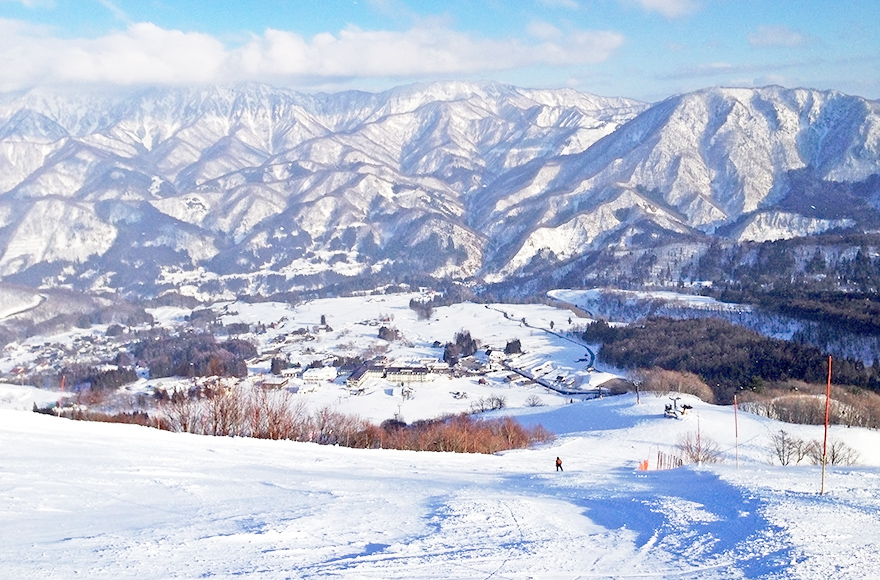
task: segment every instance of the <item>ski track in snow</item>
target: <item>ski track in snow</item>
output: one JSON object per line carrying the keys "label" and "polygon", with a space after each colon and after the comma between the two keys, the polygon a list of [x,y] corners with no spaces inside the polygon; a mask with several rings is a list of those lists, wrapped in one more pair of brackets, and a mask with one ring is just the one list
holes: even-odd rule
{"label": "ski track in snow", "polygon": [[[660,418],[663,400],[657,397],[638,405],[627,395],[543,410],[550,424],[564,412],[587,423],[603,415],[606,425],[619,417],[620,428],[566,433],[549,447],[489,456],[350,449],[311,444],[173,434],[142,427],[74,422],[20,411],[0,410],[2,524],[0,562],[8,578],[194,578],[198,577],[313,578],[867,578],[880,562],[880,482],[876,454],[865,453],[872,466],[829,469],[828,494],[819,496],[817,466],[778,467],[742,455],[739,470],[730,464],[643,472],[634,470],[644,431],[666,439],[684,422]],[[694,401],[699,412],[725,419],[733,412]],[[763,419],[740,414],[745,430],[762,428]],[[565,472],[551,471],[556,454],[565,457]]]}

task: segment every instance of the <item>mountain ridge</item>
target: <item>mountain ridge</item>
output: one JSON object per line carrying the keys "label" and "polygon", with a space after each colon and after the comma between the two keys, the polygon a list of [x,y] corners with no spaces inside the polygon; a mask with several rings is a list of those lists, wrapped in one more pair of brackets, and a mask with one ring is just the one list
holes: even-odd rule
{"label": "mountain ridge", "polygon": [[[837,92],[781,88],[712,88],[674,96],[652,105],[628,99],[600,97],[567,89],[523,89],[497,83],[441,82],[395,88],[381,93],[304,94],[263,85],[141,90],[113,96],[37,91],[0,96],[0,280],[116,290],[148,297],[180,285],[202,287],[207,279],[219,294],[314,288],[357,277],[419,275],[490,282],[508,281],[575,262],[611,243],[634,250],[676,239],[775,239],[819,233],[835,228],[864,230],[880,209],[880,103]],[[847,204],[820,203],[808,212],[797,200],[801,189],[819,200],[827,189]]]}

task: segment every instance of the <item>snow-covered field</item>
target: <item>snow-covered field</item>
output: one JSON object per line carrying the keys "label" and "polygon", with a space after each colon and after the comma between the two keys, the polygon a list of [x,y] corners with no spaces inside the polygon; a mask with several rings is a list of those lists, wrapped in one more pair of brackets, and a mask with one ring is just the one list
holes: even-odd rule
{"label": "snow-covered field", "polygon": [[4,286],[0,286],[0,320],[28,310],[36,307],[43,301],[43,297],[36,292],[20,288],[16,288]]}
{"label": "snow-covered field", "polygon": [[[822,427],[786,425],[740,412],[736,428],[734,410],[683,398],[694,410],[677,420],[663,417],[667,395],[625,395],[588,400],[554,394],[541,387],[508,382],[504,371],[488,374],[484,385],[474,377],[446,378],[416,386],[412,399],[401,398],[398,387],[375,379],[360,396],[348,393],[340,379],[298,395],[315,407],[326,405],[379,422],[399,412],[407,422],[468,409],[471,400],[491,393],[504,395],[510,407],[496,413],[513,415],[528,426],[540,424],[558,435],[556,441],[540,448],[487,455],[351,449],[295,442],[197,436],[128,425],[74,422],[26,411],[57,400],[59,393],[0,383],[0,575],[4,578],[459,578],[872,578],[880,564],[880,433],[833,427],[830,435],[860,453],[857,467],[828,467],[825,495],[820,495],[820,468],[804,463],[794,466],[773,465],[772,435],[782,429],[804,440],[822,439]],[[518,367],[553,378],[559,375],[588,389],[613,376],[612,369],[588,370],[584,347],[558,334],[581,323],[566,311],[539,305],[458,305],[436,309],[430,321],[419,321],[406,295],[336,299],[293,306],[267,303],[218,305],[225,322],[265,323],[266,332],[257,336],[261,348],[302,363],[375,345],[387,348],[386,355],[400,361],[438,357],[442,350],[434,346],[466,328],[485,345],[502,349],[508,339],[520,338],[525,354],[513,360]],[[697,433],[718,443],[723,463],[657,470],[658,454],[674,454],[680,435]],[[8,350],[3,365],[26,364],[30,349],[23,345]],[[402,339],[389,344],[377,339],[379,320],[403,333]],[[162,324],[180,320],[187,312],[165,308],[153,312]],[[283,339],[301,327],[313,338],[303,343]],[[529,394],[540,396],[543,407],[523,406]],[[265,361],[252,367],[254,376],[269,369]],[[556,456],[563,458],[564,473],[553,470]],[[469,399],[453,398],[452,391],[468,391]],[[323,314],[330,329],[316,330]]]}
{"label": "snow-covered field", "polygon": [[567,289],[550,290],[548,295],[558,300],[579,306],[597,300],[604,293],[623,297],[630,300],[656,300],[693,309],[698,309],[720,311],[741,311],[746,312],[752,309],[749,305],[721,302],[713,298],[694,294],[685,294],[669,291],[640,291],[615,289],[611,290],[605,289],[575,290]]}
{"label": "snow-covered field", "polygon": [[[546,448],[507,452],[496,456],[322,447],[314,444],[175,434],[137,426],[75,422],[16,410],[0,409],[0,499],[0,567],[5,578],[205,578],[872,578],[880,563],[880,434],[856,429],[832,429],[832,433],[861,452],[862,467],[829,467],[825,495],[820,495],[820,468],[812,466],[770,466],[770,434],[782,427],[805,438],[821,437],[821,428],[782,425],[739,413],[739,467],[735,463],[734,411],[688,400],[696,409],[679,421],[661,417],[667,398],[624,396],[518,411],[524,422],[541,422],[560,436]],[[657,450],[670,452],[679,433],[696,430],[698,421],[701,433],[720,442],[724,463],[654,471]],[[564,459],[564,472],[553,471],[556,455]],[[637,471],[637,463],[649,459],[650,471]]]}

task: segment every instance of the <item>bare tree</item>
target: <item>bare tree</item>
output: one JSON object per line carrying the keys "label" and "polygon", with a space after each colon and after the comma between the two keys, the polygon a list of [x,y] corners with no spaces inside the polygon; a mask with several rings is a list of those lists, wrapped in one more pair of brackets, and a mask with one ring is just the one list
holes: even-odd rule
{"label": "bare tree", "polygon": [[682,435],[679,439],[677,447],[681,453],[682,458],[687,462],[700,464],[705,463],[717,463],[721,461],[720,449],[718,443],[708,437],[697,432],[689,432]]}
{"label": "bare tree", "polygon": [[543,401],[536,395],[533,394],[526,398],[525,403],[526,407],[538,407],[544,405]]}
{"label": "bare tree", "polygon": [[806,457],[810,450],[810,444],[801,439],[792,436],[782,429],[778,432],[771,436],[774,452],[781,465],[789,465],[793,463],[798,464]]}
{"label": "bare tree", "polygon": [[493,410],[499,410],[505,408],[507,403],[506,397],[499,395],[494,395],[494,394],[487,397],[482,397],[471,404],[471,411],[474,413],[478,413]]}
{"label": "bare tree", "polygon": [[208,390],[209,397],[205,400],[205,434],[219,436],[231,436],[238,435],[241,425],[245,402],[241,392],[235,388],[220,388]]}
{"label": "bare tree", "polygon": [[[826,458],[826,465],[853,465],[857,464],[860,458],[858,452],[839,440],[830,440],[827,447]],[[817,440],[810,444],[808,454],[813,465],[822,465],[823,459],[823,446],[821,442]]]}

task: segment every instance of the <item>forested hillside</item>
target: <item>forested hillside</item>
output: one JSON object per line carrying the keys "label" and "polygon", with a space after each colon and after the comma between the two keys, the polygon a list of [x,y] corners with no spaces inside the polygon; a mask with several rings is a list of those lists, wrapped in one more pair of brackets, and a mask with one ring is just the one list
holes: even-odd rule
{"label": "forested hillside", "polygon": [[[586,342],[602,344],[598,354],[600,362],[626,369],[657,367],[699,375],[714,391],[717,403],[732,404],[734,394],[741,390],[760,390],[764,382],[794,379],[816,383],[826,381],[828,356],[818,349],[793,342],[769,338],[722,320],[709,318],[682,320],[663,318],[648,318],[642,324],[614,327],[601,320],[590,324],[581,336]],[[880,389],[880,365],[866,366],[860,362],[849,359],[835,359],[833,366],[833,381],[838,384]]]}

